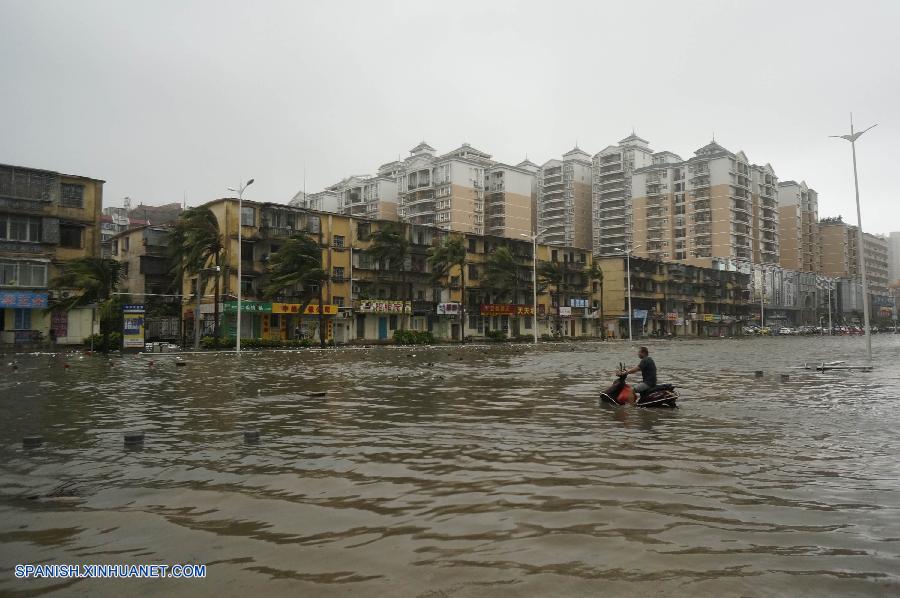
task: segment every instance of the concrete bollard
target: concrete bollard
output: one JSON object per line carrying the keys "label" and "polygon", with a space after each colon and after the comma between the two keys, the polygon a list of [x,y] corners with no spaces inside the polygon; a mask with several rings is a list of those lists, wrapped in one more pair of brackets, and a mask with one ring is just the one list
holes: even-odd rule
{"label": "concrete bollard", "polygon": [[755,377],[758,378],[762,378],[764,374],[765,373],[761,370],[757,370],[756,372],[755,370]]}
{"label": "concrete bollard", "polygon": [[38,435],[29,435],[23,437],[22,442],[23,448],[35,448],[40,446],[43,442],[42,436]]}
{"label": "concrete bollard", "polygon": [[245,430],[243,433],[245,443],[255,443],[259,441],[260,437],[260,432],[257,430]]}
{"label": "concrete bollard", "polygon": [[133,446],[142,445],[144,441],[144,433],[140,431],[134,431],[130,432],[126,432],[124,436],[124,443],[126,447]]}
{"label": "concrete bollard", "polygon": [[781,374],[780,377],[781,382],[785,382],[789,381],[790,377],[788,374]]}

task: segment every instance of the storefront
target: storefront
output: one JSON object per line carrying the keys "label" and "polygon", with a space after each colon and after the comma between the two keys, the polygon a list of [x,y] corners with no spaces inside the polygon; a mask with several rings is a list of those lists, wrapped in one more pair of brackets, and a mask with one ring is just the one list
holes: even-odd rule
{"label": "storefront", "polygon": [[481,335],[497,329],[507,335],[524,335],[533,333],[534,310],[532,305],[516,304],[481,304],[478,316],[470,316],[469,328],[471,333],[476,332]]}
{"label": "storefront", "polygon": [[[411,330],[426,330],[427,323],[425,318],[421,316],[413,317],[412,303],[408,301],[382,299],[378,300],[358,300],[354,305],[356,340],[368,340],[387,341],[392,339],[394,331],[404,327]],[[406,318],[409,325],[402,323],[400,318]]]}
{"label": "storefront", "polygon": [[[272,340],[293,340],[304,339],[317,340],[319,336],[319,304],[304,305],[293,303],[241,301],[241,338]],[[224,335],[233,337],[236,333],[236,322],[237,302],[225,302],[223,306],[224,320]],[[338,312],[338,305],[325,305],[323,311],[326,329],[326,343],[334,340],[334,319]]]}

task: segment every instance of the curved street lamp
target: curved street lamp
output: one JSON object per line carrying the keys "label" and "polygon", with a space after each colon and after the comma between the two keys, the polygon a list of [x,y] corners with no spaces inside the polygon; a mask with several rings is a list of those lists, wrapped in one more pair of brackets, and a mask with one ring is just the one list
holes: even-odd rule
{"label": "curved street lamp", "polygon": [[872,352],[869,307],[869,301],[867,279],[867,273],[863,232],[861,218],[855,142],[860,136],[877,125],[873,125],[859,132],[854,131],[852,112],[850,118],[850,135],[829,136],[846,140],[851,143],[855,191],[858,225],[858,248],[857,252],[862,280],[864,325],[868,363],[872,363]]}

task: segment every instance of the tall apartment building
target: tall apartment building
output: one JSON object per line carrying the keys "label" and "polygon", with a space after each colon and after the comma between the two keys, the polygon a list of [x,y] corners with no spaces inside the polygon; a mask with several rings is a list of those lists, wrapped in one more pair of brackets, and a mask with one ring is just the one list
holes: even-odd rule
{"label": "tall apartment building", "polygon": [[398,218],[397,187],[396,178],[387,174],[382,174],[380,169],[378,176],[370,177],[352,177],[344,182],[338,189],[340,213],[354,216],[397,221]]}
{"label": "tall apartment building", "polygon": [[517,239],[523,235],[530,236],[532,232],[532,207],[534,203],[535,173],[527,169],[500,163],[496,163],[485,170],[485,198],[484,202],[485,218],[484,234]]}
{"label": "tall apartment building", "polygon": [[0,344],[27,344],[51,337],[61,344],[78,344],[91,333],[92,308],[74,309],[68,312],[46,310],[55,300],[68,297],[80,290],[53,288],[49,284],[65,267],[67,261],[79,258],[100,256],[101,241],[100,221],[104,181],[86,177],[0,164]]}
{"label": "tall apartment building", "polygon": [[808,187],[804,180],[799,183],[791,180],[778,183],[778,200],[779,232],[781,243],[780,265],[792,270],[815,272],[819,270],[821,245],[818,222],[818,199],[816,191]]}
{"label": "tall apartment building", "polygon": [[889,270],[888,277],[891,284],[900,284],[900,232],[891,232],[888,237],[889,253]]}
{"label": "tall apartment building", "polygon": [[330,186],[319,192],[313,193],[306,193],[302,190],[297,192],[287,205],[306,209],[326,212],[337,213],[341,213],[341,196],[339,190],[344,183],[358,177],[348,177],[340,182]]}
{"label": "tall apartment building", "polygon": [[861,271],[860,258],[865,259],[869,291],[875,294],[887,294],[889,281],[888,274],[888,238],[867,233],[863,234],[864,251],[859,250],[858,227],[846,224],[839,218],[823,219],[819,224],[821,244],[820,261],[821,274],[838,278],[861,279]]}
{"label": "tall apartment building", "polygon": [[594,255],[613,255],[618,249],[632,246],[633,237],[632,177],[634,169],[652,165],[652,153],[646,140],[633,134],[618,142],[618,145],[611,145],[594,155],[592,162],[592,243]]}
{"label": "tall apartment building", "polygon": [[[762,223],[767,222],[767,231],[772,232],[772,218],[771,209],[764,215],[754,207],[764,205],[758,189],[754,190],[754,172],[745,154],[740,151],[735,154],[714,141],[694,152],[695,156],[683,162],[677,155],[667,152],[653,154],[653,164],[634,171],[632,183],[632,200],[634,216],[634,242],[638,247],[634,255],[661,260],[670,260],[710,268],[714,258],[730,258],[750,261],[765,252],[770,260],[777,246],[771,240],[768,245],[760,245]],[[768,181],[774,184],[777,180],[770,167],[756,167],[756,178],[768,176]],[[766,204],[770,206],[772,196],[768,194]]]}
{"label": "tall apartment building", "polygon": [[401,220],[414,224],[434,225],[442,229],[483,235],[485,228],[484,211],[484,200],[485,170],[492,165],[491,156],[465,143],[458,148],[444,155],[436,156],[434,148],[423,142],[410,150],[410,156],[404,160],[402,173],[398,178],[399,214]]}
{"label": "tall apartment building", "polygon": [[551,245],[560,245],[588,249],[592,248],[592,222],[591,159],[588,153],[576,147],[563,155],[562,160],[552,159],[544,163],[538,172],[537,225],[540,242]]}
{"label": "tall apartment building", "polygon": [[[763,264],[779,264],[781,252],[781,241],[779,211],[778,179],[771,165],[767,163],[763,166],[755,165],[751,166],[753,186],[753,227],[756,232],[754,243],[753,262]],[[808,271],[816,271],[815,267]]]}

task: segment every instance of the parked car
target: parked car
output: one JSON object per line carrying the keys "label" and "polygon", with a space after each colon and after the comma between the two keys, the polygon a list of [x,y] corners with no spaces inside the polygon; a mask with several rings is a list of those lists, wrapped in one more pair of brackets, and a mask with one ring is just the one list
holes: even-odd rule
{"label": "parked car", "polygon": [[779,335],[792,335],[794,334],[794,330],[788,327],[783,327],[779,329]]}

